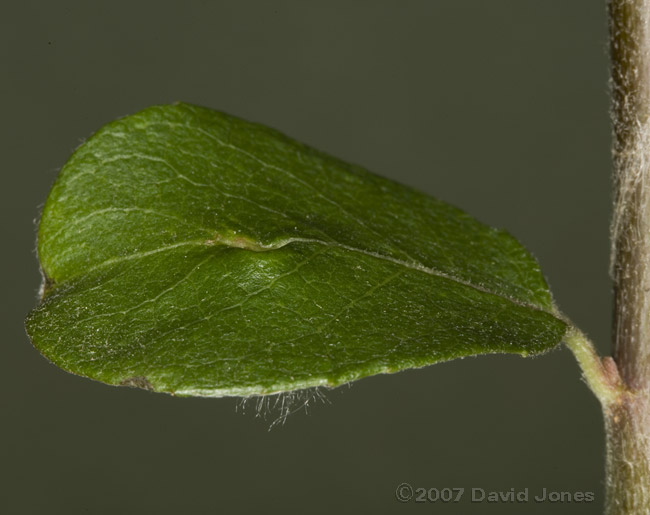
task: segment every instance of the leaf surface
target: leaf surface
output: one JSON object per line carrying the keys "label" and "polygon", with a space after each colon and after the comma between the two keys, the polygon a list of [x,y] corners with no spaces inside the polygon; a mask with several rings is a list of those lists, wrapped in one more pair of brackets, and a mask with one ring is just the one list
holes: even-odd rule
{"label": "leaf surface", "polygon": [[269,128],[198,106],[178,104],[152,107],[105,125],[75,152],[60,173],[45,204],[38,232],[38,252],[45,279],[41,304],[28,315],[27,330],[34,344],[46,357],[65,370],[112,384],[127,384],[180,395],[214,396],[263,394],[321,385],[334,386],[373,374],[399,371],[465,356],[489,353],[539,354],[559,344],[567,327],[556,309],[537,262],[510,234],[484,225],[450,205],[298,143]]}

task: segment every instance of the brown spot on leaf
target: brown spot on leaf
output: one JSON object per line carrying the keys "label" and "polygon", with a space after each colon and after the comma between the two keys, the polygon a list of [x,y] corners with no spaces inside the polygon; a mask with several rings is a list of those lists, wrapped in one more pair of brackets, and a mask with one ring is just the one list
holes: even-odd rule
{"label": "brown spot on leaf", "polygon": [[53,280],[44,272],[41,267],[41,272],[42,280],[39,292],[40,300],[43,300],[51,291],[55,285]]}
{"label": "brown spot on leaf", "polygon": [[141,388],[146,390],[153,391],[154,389],[152,384],[148,381],[146,377],[142,376],[135,376],[122,380],[120,383],[121,386],[125,386]]}

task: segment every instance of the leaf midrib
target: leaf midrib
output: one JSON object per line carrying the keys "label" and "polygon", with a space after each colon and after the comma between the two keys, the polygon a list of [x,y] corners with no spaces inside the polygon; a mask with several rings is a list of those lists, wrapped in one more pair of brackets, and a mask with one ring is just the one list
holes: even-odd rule
{"label": "leaf midrib", "polygon": [[[325,241],[316,239],[292,237],[277,241],[271,244],[263,244],[244,237],[225,237],[217,235],[212,239],[201,239],[185,241],[147,251],[139,252],[106,260],[85,270],[85,275],[111,265],[144,257],[186,246],[202,246],[207,247],[222,246],[257,252],[266,252],[276,250],[287,246],[293,243],[309,243],[338,248],[388,262],[433,276],[449,280],[483,293],[496,296],[517,306],[548,314],[559,320],[563,320],[557,313],[503,294],[452,275],[414,261],[410,262],[375,252],[333,241]],[[62,280],[62,284],[73,279],[79,275]]]}

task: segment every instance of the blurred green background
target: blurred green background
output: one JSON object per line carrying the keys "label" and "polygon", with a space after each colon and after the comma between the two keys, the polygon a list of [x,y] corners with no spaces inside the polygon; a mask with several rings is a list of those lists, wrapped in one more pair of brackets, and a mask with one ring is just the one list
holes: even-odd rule
{"label": "blurred green background", "polygon": [[[603,499],[603,432],[599,406],[580,379],[574,359],[565,348],[535,359],[498,356],[478,357],[394,375],[371,378],[325,393],[329,403],[318,402],[269,431],[273,415],[256,419],[253,404],[241,415],[235,399],[185,399],[99,384],[64,373],[43,359],[24,336],[23,317],[35,304],[40,279],[35,251],[35,221],[56,173],[76,146],[104,123],[152,104],[181,100],[215,108],[274,127],[313,146],[456,204],[484,222],[510,230],[538,257],[561,308],[608,353],[612,288],[608,277],[610,197],[610,169],[605,2],[599,1],[478,0],[382,1],[254,1],[120,2],[10,2],[0,8],[3,185],[1,189],[2,339],[0,362],[0,512],[9,514],[416,513],[467,514],[591,514],[601,512]],[[404,481],[416,487],[455,487],[510,490],[594,491],[594,503],[471,503],[467,491],[460,504],[398,503],[394,489]]]}

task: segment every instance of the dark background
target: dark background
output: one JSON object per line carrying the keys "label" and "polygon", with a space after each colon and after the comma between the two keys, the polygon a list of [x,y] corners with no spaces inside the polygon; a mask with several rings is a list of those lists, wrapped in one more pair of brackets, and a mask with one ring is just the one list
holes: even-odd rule
{"label": "dark background", "polygon": [[[610,327],[611,291],[608,273],[610,198],[610,171],[605,4],[594,0],[425,1],[27,2],[4,4],[0,16],[2,169],[1,208],[2,331],[0,373],[0,512],[10,514],[391,513],[594,514],[603,508],[603,429],[598,403],[581,381],[573,356],[564,348],[535,359],[498,356],[478,357],[389,376],[374,377],[325,393],[332,404],[313,403],[309,414],[296,413],[282,426],[268,430],[273,419],[238,413],[235,399],[185,399],[99,384],[62,372],[42,358],[25,337],[22,318],[35,304],[40,279],[35,252],[35,219],[59,168],[82,139],[108,121],[153,104],[181,100],[215,108],[275,127],[302,141],[458,205],[484,222],[510,230],[538,257],[561,308],[607,352]],[[401,481],[417,487],[460,487],[490,490],[529,489],[531,498],[543,489],[596,492],[592,504],[471,504],[467,492],[461,504],[400,504],[393,493]]]}

